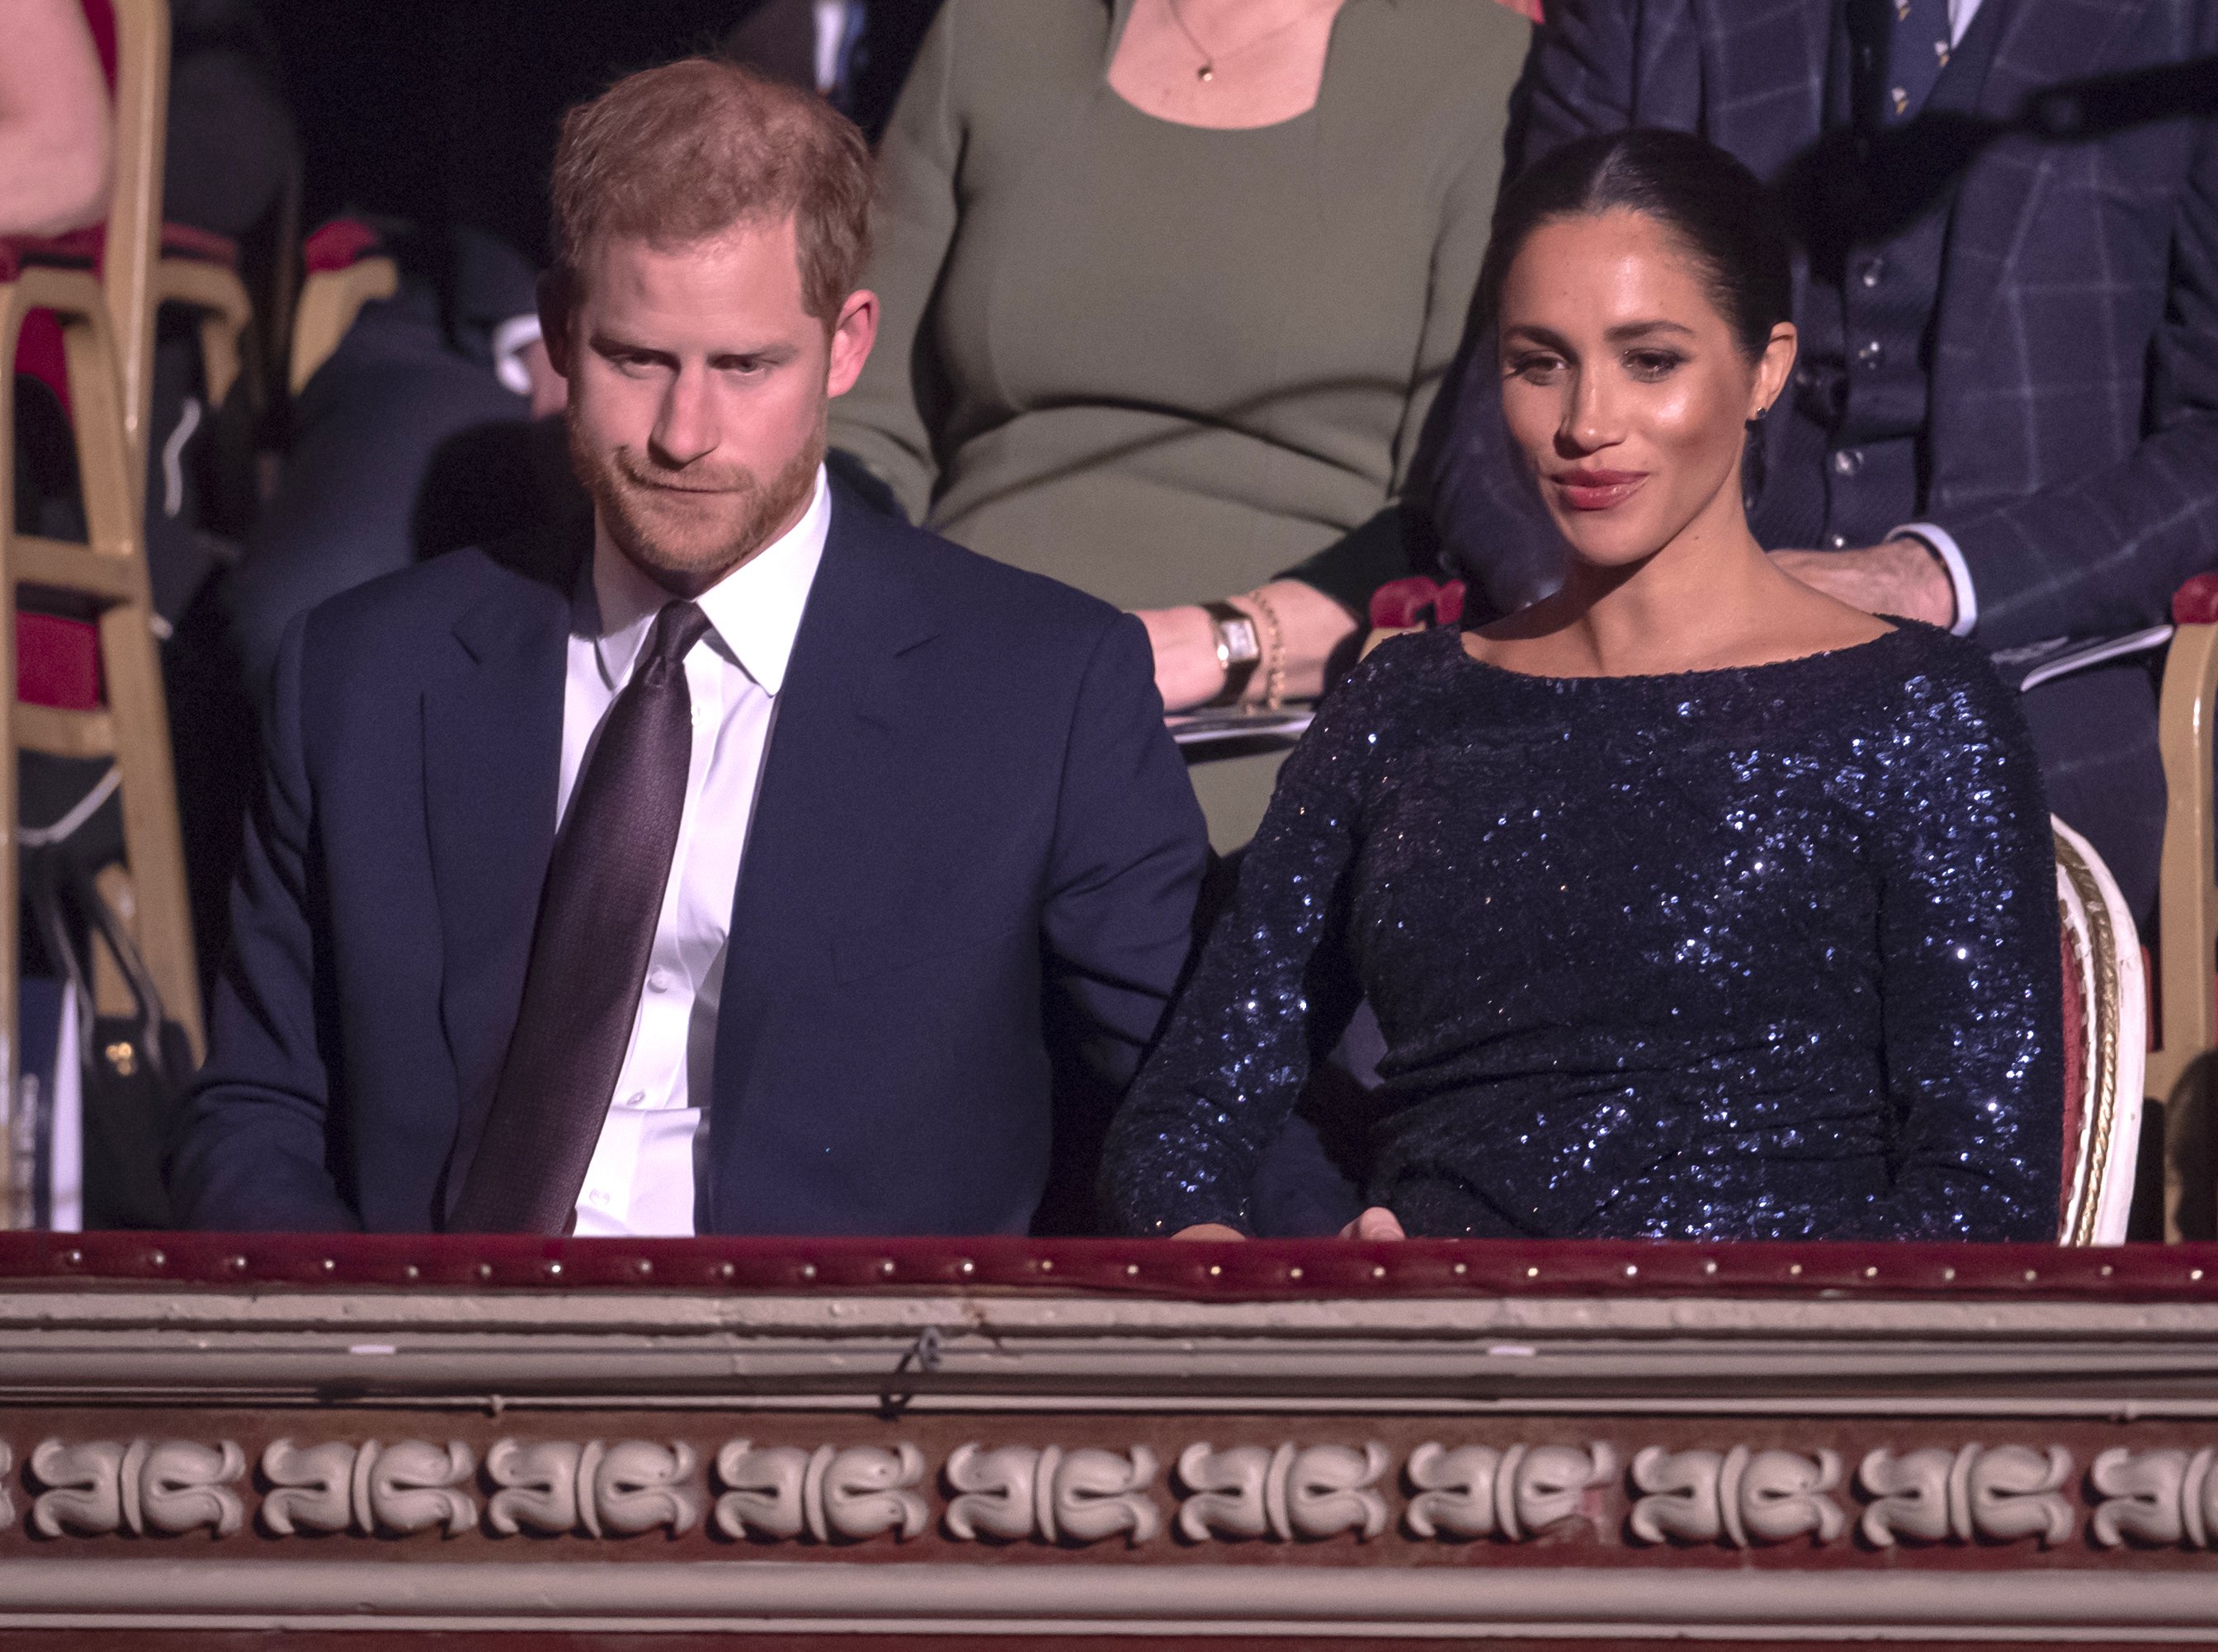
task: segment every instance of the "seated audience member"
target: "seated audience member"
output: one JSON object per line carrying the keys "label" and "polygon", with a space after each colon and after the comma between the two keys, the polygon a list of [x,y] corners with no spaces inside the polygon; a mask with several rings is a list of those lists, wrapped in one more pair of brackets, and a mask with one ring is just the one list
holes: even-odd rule
{"label": "seated audience member", "polygon": [[[1866,610],[1922,618],[1969,637],[2014,681],[2068,644],[2113,640],[2163,623],[2177,586],[2218,561],[2218,7],[2202,0],[2086,5],[2070,0],[1800,0],[1716,9],[1699,0],[1552,0],[1524,80],[1511,173],[1573,138],[1639,123],[1699,132],[1774,184],[1800,243],[1794,314],[1803,343],[1800,365],[1751,457],[1751,527],[1796,577]],[[2037,682],[2023,704],[2055,811],[2094,842],[2137,913],[2153,906],[2165,804],[2152,678],[2143,654]],[[1552,586],[1562,564],[1553,529],[1516,473],[1487,360],[1471,369],[1442,462],[1438,525],[1455,560],[1502,612]]]}
{"label": "seated audience member", "polygon": [[[1335,584],[1343,535],[1397,545],[1393,510],[1415,485],[1427,417],[1464,333],[1497,181],[1508,91],[1531,30],[1523,18],[1479,0],[953,0],[935,22],[886,133],[872,287],[884,300],[886,343],[833,417],[832,442],[882,481],[908,517],[994,558],[1060,579],[1143,614],[1155,647],[1158,687],[1171,707],[1317,695],[1327,656],[1357,624],[1338,594],[1360,605],[1377,580],[1369,556],[1351,594]],[[1268,798],[1274,756],[1204,764],[1193,775],[1220,848],[1246,840]]]}
{"label": "seated audience member", "polygon": [[172,1184],[184,1220],[197,1228],[619,1233],[1021,1231],[1034,1215],[1051,1150],[1045,999],[1079,1006],[1103,1064],[1128,1076],[1182,965],[1204,834],[1153,690],[1143,628],[1101,603],[887,521],[824,479],[824,416],[870,351],[877,300],[852,286],[866,244],[870,162],[861,134],[820,100],[729,64],[696,59],[631,76],[567,120],[553,171],[557,259],[542,309],[554,365],[567,378],[570,452],[595,506],[590,529],[456,552],[325,603],[290,629],[273,680],[266,777],[234,905],[235,943],[214,995],[210,1059],[186,1105]]}
{"label": "seated audience member", "polygon": [[100,60],[79,0],[13,0],[7,16],[8,42],[0,57],[0,236],[54,236],[97,222],[107,213],[113,145],[113,116]]}
{"label": "seated audience member", "polygon": [[1505,195],[1483,288],[1498,324],[1501,418],[1570,553],[1561,591],[1517,615],[1465,634],[1448,628],[1385,643],[1335,694],[1293,758],[1221,923],[1162,1040],[1112,1125],[1106,1180],[1131,1231],[1234,1237],[1248,1225],[1248,1174],[1359,992],[1370,999],[1386,1045],[1363,1235],[2045,1238],[2055,1231],[2061,1145],[2061,995],[2048,814],[2017,703],[1973,647],[1922,622],[1878,619],[1793,579],[1759,549],[1743,510],[1744,446],[1787,386],[1796,352],[1787,244],[1758,182],[1740,164],[1689,134],[1641,130],[1564,145]]}

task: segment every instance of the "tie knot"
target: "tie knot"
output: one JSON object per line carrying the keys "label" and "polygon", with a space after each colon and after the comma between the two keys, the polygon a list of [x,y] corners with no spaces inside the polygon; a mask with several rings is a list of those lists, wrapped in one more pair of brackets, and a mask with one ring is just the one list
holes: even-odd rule
{"label": "tie knot", "polygon": [[641,669],[651,665],[678,665],[710,628],[710,622],[702,609],[694,602],[680,600],[669,603],[660,610],[641,661]]}

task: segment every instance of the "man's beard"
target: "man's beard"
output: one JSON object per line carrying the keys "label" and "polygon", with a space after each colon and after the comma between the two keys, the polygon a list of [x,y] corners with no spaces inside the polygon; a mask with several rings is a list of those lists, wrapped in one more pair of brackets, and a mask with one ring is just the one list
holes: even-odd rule
{"label": "man's beard", "polygon": [[759,551],[797,513],[811,493],[827,447],[822,421],[802,448],[768,483],[745,467],[688,468],[682,478],[644,467],[628,447],[604,453],[592,447],[579,429],[574,409],[567,423],[572,461],[613,542],[635,566],[659,580],[670,574],[703,590]]}

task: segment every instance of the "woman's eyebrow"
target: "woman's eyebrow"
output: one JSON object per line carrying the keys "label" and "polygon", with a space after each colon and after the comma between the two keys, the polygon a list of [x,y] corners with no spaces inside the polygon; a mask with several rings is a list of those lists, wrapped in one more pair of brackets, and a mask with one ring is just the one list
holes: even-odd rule
{"label": "woman's eyebrow", "polygon": [[1691,337],[1694,336],[1694,330],[1682,324],[1659,319],[1622,324],[1608,329],[1604,336],[1613,343],[1622,343],[1660,333],[1674,333]]}

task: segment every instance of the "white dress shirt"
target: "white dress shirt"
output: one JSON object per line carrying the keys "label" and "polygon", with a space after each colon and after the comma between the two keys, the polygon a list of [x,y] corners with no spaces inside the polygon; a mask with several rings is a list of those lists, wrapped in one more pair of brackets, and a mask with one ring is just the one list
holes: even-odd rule
{"label": "white dress shirt", "polygon": [[[697,1163],[706,1142],[705,1121],[730,914],[778,697],[828,530],[831,503],[821,467],[811,503],[796,526],[696,599],[713,628],[685,659],[694,730],[684,812],[631,1038],[576,1208],[578,1235],[690,1235],[696,1231]],[[598,534],[589,582],[581,588],[569,643],[557,814],[561,821],[610,706],[628,681],[655,615],[672,597]]]}

